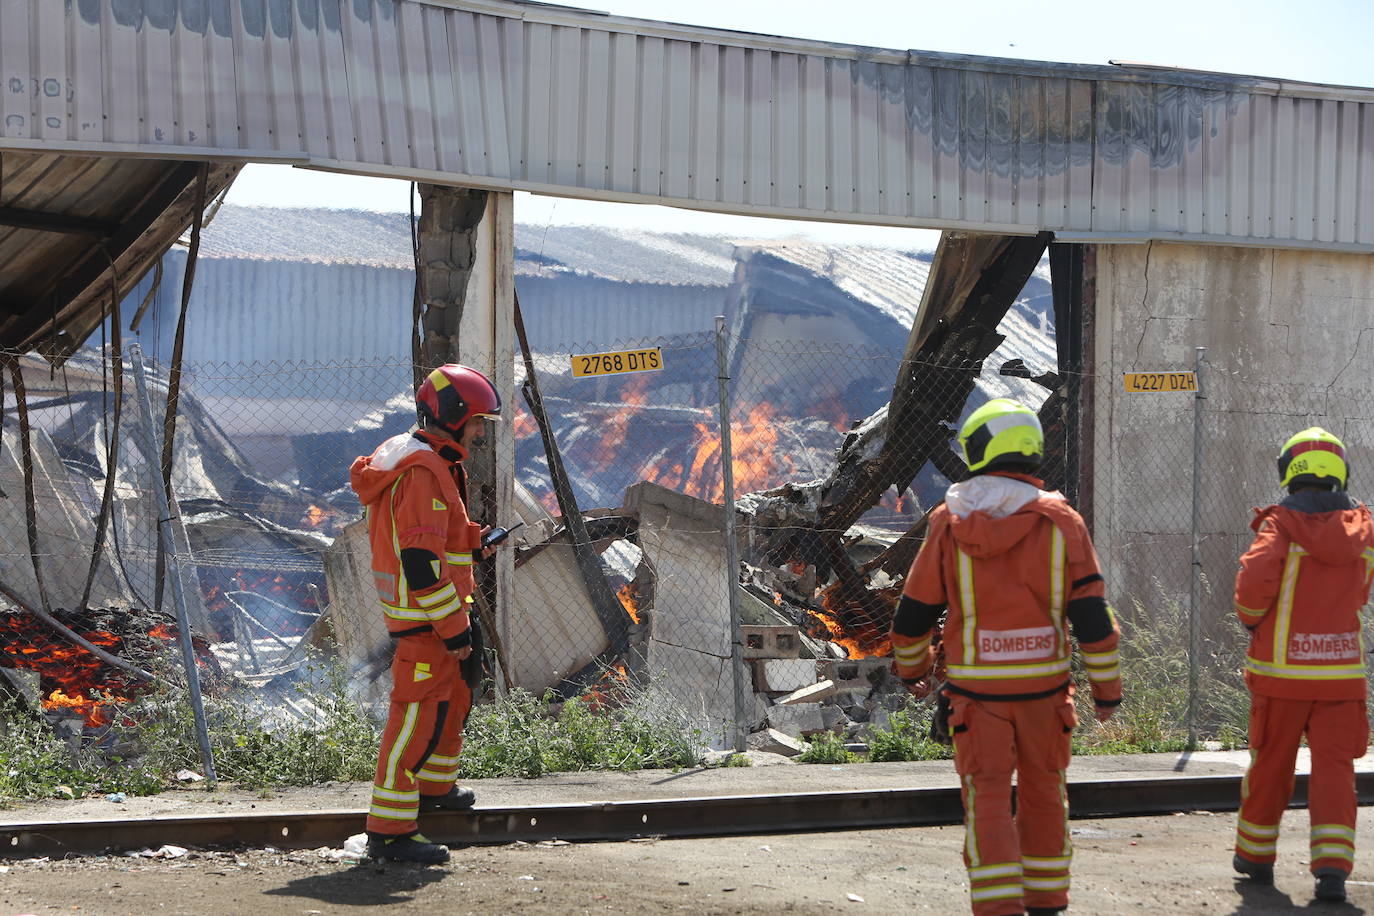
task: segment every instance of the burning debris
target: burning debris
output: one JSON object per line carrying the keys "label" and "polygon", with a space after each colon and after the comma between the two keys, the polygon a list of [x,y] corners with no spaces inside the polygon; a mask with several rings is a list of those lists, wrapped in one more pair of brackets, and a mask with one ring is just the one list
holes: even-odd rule
{"label": "burning debris", "polygon": [[[0,642],[6,667],[35,672],[39,676],[38,691],[40,709],[51,718],[81,718],[87,731],[94,732],[115,723],[122,711],[151,689],[151,684],[105,662],[80,645],[74,645],[28,612],[13,609],[0,612]],[[80,614],[69,611],[56,611],[56,618],[91,643],[143,669],[164,670],[177,662],[179,630],[171,616],[141,609],[94,608]],[[192,640],[204,678],[213,683],[223,681],[223,674],[205,639],[195,634]]]}

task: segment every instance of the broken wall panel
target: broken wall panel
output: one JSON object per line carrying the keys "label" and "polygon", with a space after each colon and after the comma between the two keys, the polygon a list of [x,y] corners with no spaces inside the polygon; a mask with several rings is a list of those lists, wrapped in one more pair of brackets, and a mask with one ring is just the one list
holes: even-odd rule
{"label": "broken wall panel", "polygon": [[706,720],[712,736],[723,736],[734,717],[733,678],[731,667],[731,631],[724,533],[724,510],[719,506],[646,482],[634,485],[626,492],[625,511],[638,514],[640,544],[656,576],[646,653],[649,678],[671,696],[691,705],[699,697],[700,707],[688,710]]}

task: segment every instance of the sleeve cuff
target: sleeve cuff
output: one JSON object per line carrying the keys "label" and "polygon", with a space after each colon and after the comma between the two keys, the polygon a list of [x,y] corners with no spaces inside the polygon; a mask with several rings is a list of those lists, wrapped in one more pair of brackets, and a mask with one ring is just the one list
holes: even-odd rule
{"label": "sleeve cuff", "polygon": [[445,647],[451,652],[472,644],[472,631],[470,626],[461,632],[443,640]]}

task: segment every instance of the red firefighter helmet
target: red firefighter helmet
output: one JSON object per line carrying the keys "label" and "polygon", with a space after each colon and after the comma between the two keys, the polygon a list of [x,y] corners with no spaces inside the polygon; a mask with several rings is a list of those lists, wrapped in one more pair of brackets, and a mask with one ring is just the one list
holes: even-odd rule
{"label": "red firefighter helmet", "polygon": [[416,394],[417,410],[422,428],[436,426],[456,436],[460,433],[465,423],[474,416],[487,416],[499,419],[501,408],[500,397],[490,379],[478,370],[459,364],[446,364],[432,371],[421,385]]}

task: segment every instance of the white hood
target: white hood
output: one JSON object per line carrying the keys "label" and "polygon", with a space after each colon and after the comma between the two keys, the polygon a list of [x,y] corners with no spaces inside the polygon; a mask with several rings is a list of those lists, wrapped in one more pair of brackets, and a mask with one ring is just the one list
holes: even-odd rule
{"label": "white hood", "polygon": [[1012,514],[1038,497],[1064,499],[1061,493],[1049,491],[1044,491],[1030,483],[1002,476],[978,476],[969,480],[951,485],[945,497],[946,505],[953,514],[961,517],[980,511],[993,518],[1001,518]]}
{"label": "white hood", "polygon": [[428,448],[426,444],[415,438],[410,431],[392,437],[387,440],[378,448],[370,462],[371,466],[380,470],[393,470],[406,456]]}

